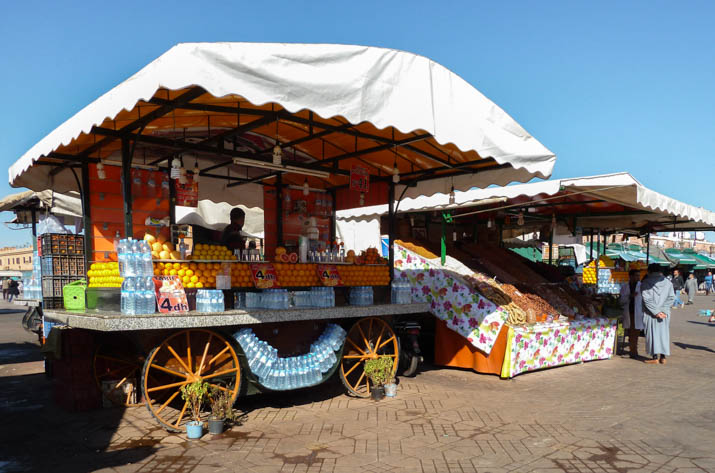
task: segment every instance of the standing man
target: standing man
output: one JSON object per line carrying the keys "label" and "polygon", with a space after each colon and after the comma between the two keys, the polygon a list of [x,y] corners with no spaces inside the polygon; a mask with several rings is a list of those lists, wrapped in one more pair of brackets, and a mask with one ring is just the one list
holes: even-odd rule
{"label": "standing man", "polygon": [[638,339],[640,332],[644,328],[643,323],[643,302],[641,293],[640,270],[629,270],[629,282],[622,285],[620,292],[620,302],[623,308],[623,312],[622,321],[624,329],[628,335],[629,345],[629,357],[635,360],[638,356]]}
{"label": "standing man", "polygon": [[8,296],[9,284],[9,278],[4,278],[2,281],[2,289],[3,299],[7,301]]}
{"label": "standing man", "polygon": [[688,301],[685,303],[688,305],[692,305],[696,294],[698,289],[697,279],[695,277],[694,273],[690,273],[685,283],[685,289],[688,296]]}
{"label": "standing man", "polygon": [[670,356],[670,341],[669,337],[670,311],[675,298],[675,294],[672,283],[664,277],[658,264],[651,264],[648,268],[648,274],[642,283],[643,321],[646,337],[646,353],[652,357],[644,363],[655,364],[666,364],[666,356]]}
{"label": "standing man", "polygon": [[709,294],[712,289],[713,281],[713,276],[711,271],[709,270],[704,278],[706,295],[710,295]]}
{"label": "standing man", "polygon": [[223,231],[221,242],[232,250],[240,249],[241,251],[245,249],[245,240],[242,231],[245,221],[245,213],[240,207],[234,207],[230,213],[230,223]]}
{"label": "standing man", "polygon": [[680,295],[684,288],[684,282],[683,278],[680,273],[680,272],[677,268],[673,270],[673,275],[671,280],[674,292],[675,298],[675,302],[672,308],[677,308],[683,305],[681,298],[680,300]]}

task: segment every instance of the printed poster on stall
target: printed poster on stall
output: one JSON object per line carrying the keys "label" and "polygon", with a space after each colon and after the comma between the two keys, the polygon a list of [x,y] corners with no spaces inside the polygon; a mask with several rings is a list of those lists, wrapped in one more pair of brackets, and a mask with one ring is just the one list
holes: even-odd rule
{"label": "printed poster on stall", "polygon": [[257,289],[267,289],[280,287],[274,266],[270,263],[254,263],[250,264],[251,272],[254,285]]}
{"label": "printed poster on stall", "polygon": [[324,286],[329,287],[342,286],[343,284],[340,275],[336,266],[335,265],[331,265],[317,264],[317,270],[318,276]]}
{"label": "printed poster on stall", "polygon": [[367,168],[357,165],[352,165],[350,172],[350,189],[356,191],[360,192],[365,193],[369,192],[369,173]]}
{"label": "printed poster on stall", "polygon": [[176,189],[176,201],[179,206],[191,207],[198,208],[198,183],[194,182],[191,176],[186,177],[187,182],[185,184],[181,184],[178,180],[175,181]]}
{"label": "printed poster on stall", "polygon": [[190,311],[185,291],[180,279],[178,276],[154,276],[153,278],[158,307],[160,313],[181,313]]}

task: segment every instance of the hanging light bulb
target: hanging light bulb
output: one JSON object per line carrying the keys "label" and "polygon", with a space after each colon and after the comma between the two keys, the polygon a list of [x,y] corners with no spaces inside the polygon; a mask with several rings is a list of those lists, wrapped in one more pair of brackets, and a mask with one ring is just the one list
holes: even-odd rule
{"label": "hanging light bulb", "polygon": [[392,172],[392,182],[396,184],[400,182],[399,168],[397,166],[396,161],[395,161]]}
{"label": "hanging light bulb", "polygon": [[493,226],[494,225],[493,220],[492,218],[489,218],[487,222],[487,228],[491,229]]}
{"label": "hanging light bulb", "polygon": [[307,179],[307,177],[304,181],[303,188],[303,195],[308,196],[309,194],[309,185]]}
{"label": "hanging light bulb", "polygon": [[455,203],[455,195],[454,186],[452,186],[449,195],[449,203],[450,205],[454,205]]}
{"label": "hanging light bulb", "polygon": [[520,211],[518,215],[518,217],[517,222],[519,226],[523,226],[524,224],[524,215],[523,211]]}
{"label": "hanging light bulb", "polygon": [[104,165],[101,160],[97,165],[97,174],[99,179],[102,180],[106,179],[106,172],[104,168]]}
{"label": "hanging light bulb", "polygon": [[179,183],[182,184],[186,184],[187,182],[187,173],[186,169],[182,166],[179,171],[180,171],[179,176]]}
{"label": "hanging light bulb", "polygon": [[181,164],[181,163],[178,157],[174,157],[171,163],[171,167],[170,176],[173,179],[179,179],[181,171],[180,172]]}
{"label": "hanging light bulb", "polygon": [[276,165],[281,165],[282,163],[282,151],[281,147],[277,144],[276,144],[273,149],[273,164]]}
{"label": "hanging light bulb", "polygon": [[364,193],[361,192],[360,194],[359,205],[362,206],[363,206],[365,202]]}
{"label": "hanging light bulb", "polygon": [[196,161],[193,170],[193,181],[194,183],[198,183],[200,179],[200,170]]}

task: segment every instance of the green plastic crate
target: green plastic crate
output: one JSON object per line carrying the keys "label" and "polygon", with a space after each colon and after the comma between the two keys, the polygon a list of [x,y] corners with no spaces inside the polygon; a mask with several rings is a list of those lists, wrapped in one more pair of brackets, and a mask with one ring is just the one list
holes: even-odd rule
{"label": "green plastic crate", "polygon": [[64,309],[72,311],[85,311],[85,298],[86,280],[79,280],[63,286],[63,295]]}

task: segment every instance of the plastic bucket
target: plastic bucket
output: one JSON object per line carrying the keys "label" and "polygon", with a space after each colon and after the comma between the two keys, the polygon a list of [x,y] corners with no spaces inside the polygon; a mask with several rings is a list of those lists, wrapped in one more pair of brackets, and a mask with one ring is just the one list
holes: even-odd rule
{"label": "plastic bucket", "polygon": [[186,426],[187,438],[192,439],[200,439],[203,434],[203,424],[199,422],[194,421],[190,421]]}
{"label": "plastic bucket", "polygon": [[385,396],[390,397],[396,397],[397,385],[396,383],[389,383],[384,386],[385,392]]}

